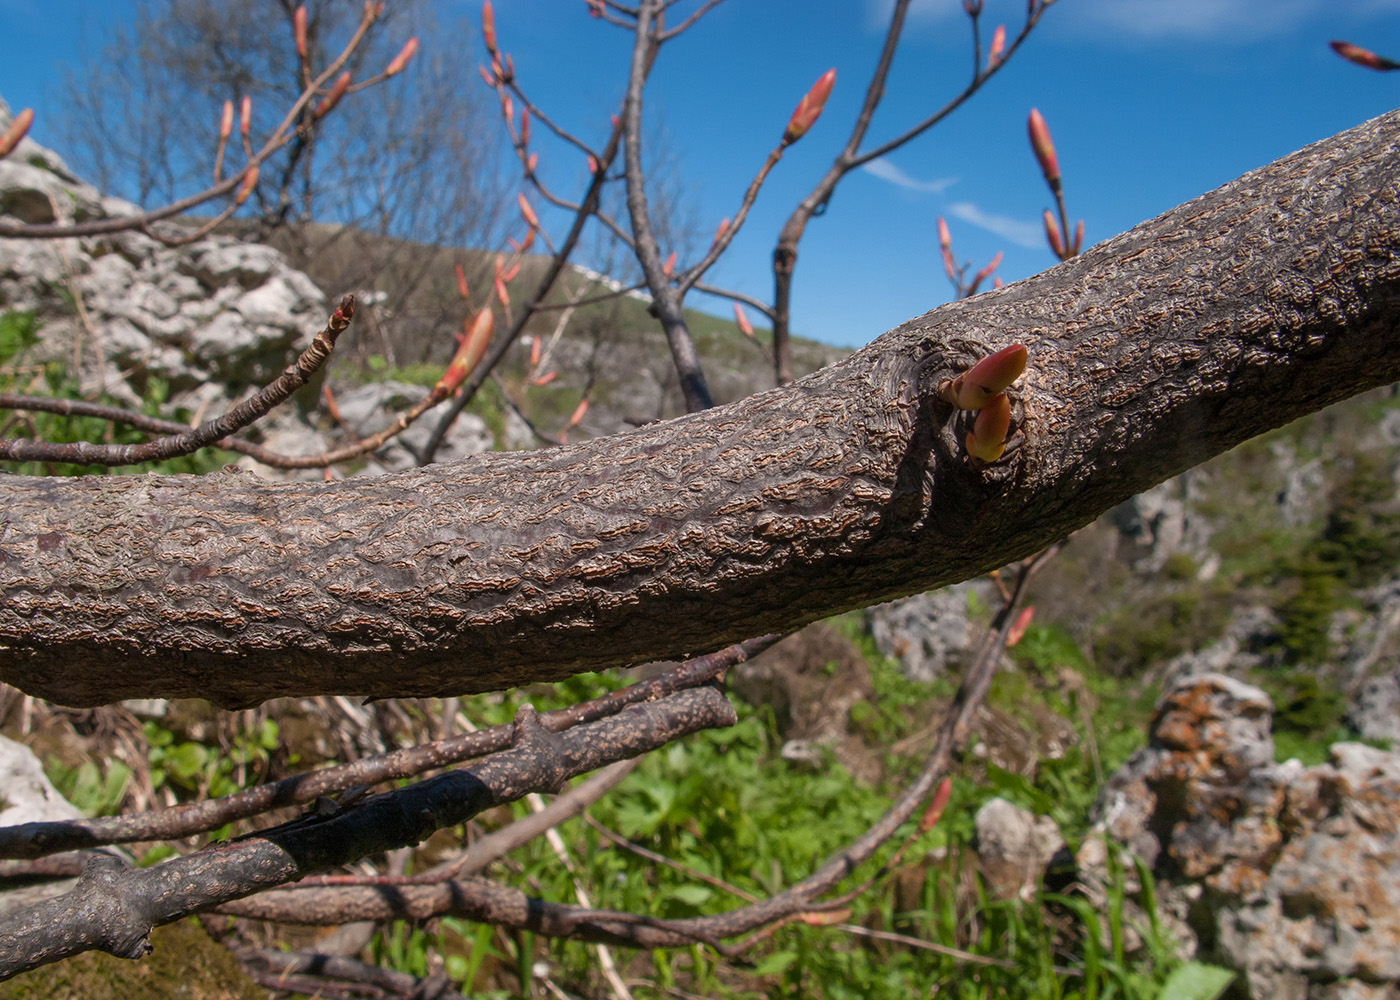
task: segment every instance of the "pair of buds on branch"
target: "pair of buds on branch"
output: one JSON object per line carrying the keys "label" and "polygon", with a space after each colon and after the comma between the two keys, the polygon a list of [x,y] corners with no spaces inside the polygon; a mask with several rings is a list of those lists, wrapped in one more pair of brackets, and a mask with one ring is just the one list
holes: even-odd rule
{"label": "pair of buds on branch", "polygon": [[1081,251],[1084,235],[1084,224],[1082,219],[1078,222],[1073,239],[1069,235],[1069,227],[1063,198],[1061,174],[1054,145],[1044,119],[1038,109],[1033,108],[1028,114],[1027,127],[1029,140],[1046,182],[1056,202],[1059,218],[1059,223],[1049,209],[1044,210],[1043,218],[1047,241],[1054,254],[1063,261],[1075,256]]}
{"label": "pair of buds on branch", "polygon": [[1027,348],[1022,344],[1014,344],[983,359],[964,373],[941,384],[938,390],[940,397],[961,411],[978,411],[972,429],[965,437],[966,452],[975,459],[988,463],[996,461],[1006,450],[1011,417],[1010,402],[1004,391],[1024,372],[1027,362]]}

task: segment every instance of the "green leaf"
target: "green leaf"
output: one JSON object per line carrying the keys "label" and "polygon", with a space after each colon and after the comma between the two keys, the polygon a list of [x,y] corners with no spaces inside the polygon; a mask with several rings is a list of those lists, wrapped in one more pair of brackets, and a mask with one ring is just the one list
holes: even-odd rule
{"label": "green leaf", "polygon": [[666,893],[666,898],[675,899],[690,906],[698,907],[713,897],[714,891],[707,886],[695,884],[686,884],[675,887]]}
{"label": "green leaf", "polygon": [[776,975],[786,970],[798,957],[796,952],[790,951],[780,951],[768,956],[755,967],[754,975],[759,977]]}
{"label": "green leaf", "polygon": [[1235,973],[1227,969],[1198,962],[1189,962],[1171,973],[1158,995],[1157,1000],[1216,1000],[1235,978]]}

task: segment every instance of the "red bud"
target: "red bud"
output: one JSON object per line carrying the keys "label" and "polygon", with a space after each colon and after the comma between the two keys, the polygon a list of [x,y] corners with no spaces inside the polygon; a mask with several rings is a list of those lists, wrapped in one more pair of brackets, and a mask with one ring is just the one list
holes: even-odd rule
{"label": "red bud", "polygon": [[528,108],[522,108],[520,124],[520,142],[522,146],[528,145],[530,133],[530,116]]}
{"label": "red bud", "polygon": [[576,426],[580,423],[587,411],[589,406],[589,401],[585,396],[580,402],[571,415],[566,425],[566,429]]}
{"label": "red bud", "polygon": [[385,77],[391,77],[401,72],[416,53],[419,44],[417,37],[413,35],[404,45],[387,67],[384,73]]}
{"label": "red bud", "polygon": [[552,382],[557,376],[557,371],[552,370],[537,377],[533,380],[533,384],[537,386],[543,386]]}
{"label": "red bud", "polygon": [[526,167],[528,175],[532,175],[535,173],[538,161],[538,152],[532,152],[526,162]]}
{"label": "red bud", "polygon": [[1027,125],[1029,139],[1046,181],[1053,192],[1058,193],[1061,185],[1061,177],[1055,149],[1047,126],[1039,111],[1033,108],[1029,113]]}
{"label": "red bud", "polygon": [[1004,255],[999,250],[985,267],[976,273],[969,289],[969,294],[974,294],[981,283],[992,274],[999,265]]}
{"label": "red bud", "polygon": [[1082,246],[1084,235],[1084,223],[1082,219],[1078,221],[1074,238],[1070,252],[1072,256],[1078,254]]}
{"label": "red bud", "polygon": [[794,142],[805,134],[820,115],[833,88],[836,72],[834,68],[824,73],[803,97],[792,114],[783,135],[781,144],[785,146]]}
{"label": "red bud", "polygon": [[970,455],[985,462],[993,462],[1003,454],[1010,423],[1010,404],[1005,394],[999,393],[991,398],[978,413],[973,429],[966,437],[965,444]]}
{"label": "red bud", "polygon": [[589,16],[596,18],[602,18],[604,11],[602,0],[586,0],[589,10]]}
{"label": "red bud", "polygon": [[1341,57],[1355,64],[1378,71],[1388,71],[1400,68],[1400,64],[1387,58],[1382,57],[1371,51],[1345,41],[1333,40],[1328,44]]}
{"label": "red bud", "polygon": [[668,277],[672,276],[677,259],[677,251],[671,251],[663,266],[663,274]]}
{"label": "red bud", "polygon": [[937,787],[918,825],[918,834],[928,833],[938,822],[951,796],[951,779],[945,777]]}
{"label": "red bud", "polygon": [[717,243],[725,234],[730,224],[730,217],[725,217],[718,226],[715,234],[712,243]]}
{"label": "red bud", "polygon": [[458,295],[465,301],[469,299],[469,290],[468,285],[462,265],[456,264],[455,269]]}

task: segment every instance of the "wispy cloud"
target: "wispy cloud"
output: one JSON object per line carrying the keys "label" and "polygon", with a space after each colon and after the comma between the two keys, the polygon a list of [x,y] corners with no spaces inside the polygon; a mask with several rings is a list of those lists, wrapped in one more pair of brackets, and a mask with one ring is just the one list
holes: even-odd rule
{"label": "wispy cloud", "polygon": [[[1062,22],[1095,37],[1110,37],[1105,31],[1146,40],[1173,42],[1184,40],[1227,42],[1245,42],[1285,32],[1312,18],[1335,18],[1338,8],[1344,6],[1350,17],[1366,17],[1394,11],[1394,0],[1352,0],[1341,6],[1334,0],[1273,0],[1265,5],[1256,0],[1082,0],[1074,5],[1073,19],[1057,10],[1048,11],[1047,22]],[[912,0],[908,15],[912,22],[928,24],[954,18],[967,19],[959,0]],[[870,30],[882,30],[887,25],[895,0],[865,0],[865,17]],[[992,2],[988,14],[994,19],[1001,15]]]}
{"label": "wispy cloud", "polygon": [[927,180],[920,180],[910,176],[886,158],[881,157],[862,165],[862,169],[876,177],[910,191],[940,194],[956,182],[956,178],[946,178]]}
{"label": "wispy cloud", "polygon": [[948,205],[948,214],[972,225],[992,233],[1018,246],[1035,249],[1044,245],[1044,238],[1040,224],[984,211],[971,202],[955,202]]}

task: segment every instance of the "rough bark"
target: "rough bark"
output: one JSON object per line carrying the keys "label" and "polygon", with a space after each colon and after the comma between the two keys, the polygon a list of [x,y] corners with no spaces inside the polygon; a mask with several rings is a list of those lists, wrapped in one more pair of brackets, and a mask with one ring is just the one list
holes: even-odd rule
{"label": "rough bark", "polygon": [[[0,525],[0,679],[58,702],[89,705],[130,697],[199,695],[237,706],[284,694],[447,695],[562,677],[572,672],[703,650],[982,573],[1060,538],[1123,499],[1257,434],[1339,399],[1400,378],[1399,116],[1391,114],[1308,148],[1160,216],[1040,276],[938,309],[889,332],[839,366],[729,406],[572,447],[483,458],[378,478],[327,484],[269,484],[232,471],[201,478],[6,479]],[[1030,346],[1030,367],[1014,393],[1024,444],[992,467],[973,465],[963,454],[958,418],[934,390],[987,351],[1018,340]]]}

